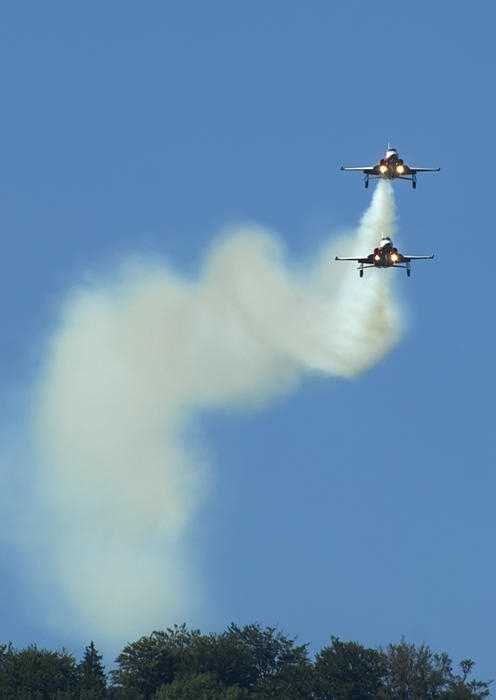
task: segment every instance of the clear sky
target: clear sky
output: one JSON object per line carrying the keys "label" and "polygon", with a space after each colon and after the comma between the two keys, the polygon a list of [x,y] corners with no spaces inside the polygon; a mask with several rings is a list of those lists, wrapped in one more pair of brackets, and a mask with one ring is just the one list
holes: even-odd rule
{"label": "clear sky", "polygon": [[[494,213],[495,107],[494,88],[496,11],[491,3],[376,2],[333,3],[322,0],[223,0],[141,3],[110,0],[104,3],[26,2],[4,5],[0,11],[0,228],[2,239],[0,376],[2,433],[1,642],[66,647],[79,654],[90,639],[105,653],[114,655],[129,638],[116,634],[111,644],[85,628],[83,639],[70,612],[40,612],[39,582],[18,539],[19,522],[44,517],[35,508],[30,515],[24,496],[36,482],[24,436],[50,339],[58,331],[60,305],[80,281],[111,276],[127,255],[166,260],[177,273],[193,280],[220,229],[248,221],[275,231],[285,243],[289,264],[297,267],[312,259],[330,237],[355,227],[370,203],[375,184],[365,190],[360,174],[340,172],[340,167],[375,164],[390,142],[410,166],[443,168],[419,177],[416,192],[408,183],[394,182],[399,247],[412,254],[436,254],[433,261],[417,263],[409,280],[403,271],[391,271],[408,329],[399,343],[380,363],[354,380],[311,376],[292,392],[254,410],[223,408],[198,413],[191,431],[209,465],[209,483],[188,527],[199,602],[158,617],[147,633],[180,622],[218,632],[230,622],[275,625],[320,649],[332,635],[374,646],[405,639],[475,661],[478,678],[495,677],[496,624],[494,362]],[[43,545],[32,547],[43,558]]]}

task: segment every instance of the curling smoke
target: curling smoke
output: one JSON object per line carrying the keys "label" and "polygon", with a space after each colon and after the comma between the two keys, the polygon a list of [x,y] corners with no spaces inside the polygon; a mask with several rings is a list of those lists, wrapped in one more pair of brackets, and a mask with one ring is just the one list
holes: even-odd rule
{"label": "curling smoke", "polygon": [[373,270],[360,281],[353,264],[334,263],[335,254],[368,254],[383,233],[390,236],[395,216],[391,185],[380,182],[356,233],[325,249],[313,270],[297,274],[286,268],[280,243],[261,228],[247,227],[229,235],[213,249],[197,282],[191,283],[154,263],[134,261],[121,270],[117,280],[74,291],[65,302],[60,326],[53,336],[38,387],[34,416],[36,450],[40,458],[36,486],[44,528],[28,535],[47,586],[58,592],[50,614],[66,618],[59,623],[102,638],[119,641],[189,616],[199,598],[187,542],[193,517],[208,484],[208,470],[202,455],[186,444],[184,432],[192,412],[202,408],[244,404],[257,405],[293,389],[302,377],[311,372],[353,378],[379,361],[400,337],[399,314],[390,296],[390,274]]}

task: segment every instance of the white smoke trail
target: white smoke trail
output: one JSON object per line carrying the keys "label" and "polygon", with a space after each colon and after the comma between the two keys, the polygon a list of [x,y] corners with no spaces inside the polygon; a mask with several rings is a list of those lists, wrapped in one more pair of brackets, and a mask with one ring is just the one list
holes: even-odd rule
{"label": "white smoke trail", "polygon": [[49,614],[61,624],[85,634],[120,641],[187,617],[201,596],[194,584],[195,577],[187,541],[192,519],[209,481],[203,457],[189,447],[183,434],[192,410],[243,403],[258,404],[292,389],[305,373],[314,372],[353,378],[380,360],[400,335],[399,314],[389,293],[390,273],[375,269],[359,280],[355,264],[334,262],[335,254],[368,254],[382,236],[391,233],[394,216],[392,187],[381,181],[356,233],[324,250],[312,271],[298,275],[285,267],[281,245],[262,228],[248,227],[228,236],[211,251],[199,280],[193,283],[175,276],[169,269],[150,262],[133,262],[121,270],[117,280],[74,291],[66,300],[60,325],[51,341],[39,383],[33,417],[36,448],[39,460],[36,488],[39,520],[27,536],[47,585],[58,594]]}

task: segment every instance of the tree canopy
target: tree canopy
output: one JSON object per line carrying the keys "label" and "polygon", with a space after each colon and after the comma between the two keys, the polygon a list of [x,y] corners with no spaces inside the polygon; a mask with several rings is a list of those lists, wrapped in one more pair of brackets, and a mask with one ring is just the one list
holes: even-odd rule
{"label": "tree canopy", "polygon": [[86,648],[81,662],[66,650],[50,651],[33,645],[17,650],[10,644],[0,645],[0,700],[483,700],[489,696],[490,682],[470,678],[475,662],[462,660],[456,673],[449,655],[433,653],[425,643],[417,646],[403,640],[384,649],[367,648],[354,641],[344,642],[332,635],[329,645],[318,651],[313,660],[309,657],[307,644],[299,644],[279,630],[254,623],[242,627],[232,624],[222,633],[202,634],[200,630],[188,630],[185,624],[152,633],[126,645],[115,661],[116,667],[106,675],[101,656],[92,641]]}

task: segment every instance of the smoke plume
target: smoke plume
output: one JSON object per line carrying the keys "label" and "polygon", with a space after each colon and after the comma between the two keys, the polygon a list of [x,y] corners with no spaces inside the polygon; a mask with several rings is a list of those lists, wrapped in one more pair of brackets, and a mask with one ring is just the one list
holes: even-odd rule
{"label": "smoke plume", "polygon": [[37,386],[32,420],[37,462],[34,490],[37,506],[26,539],[42,591],[51,592],[50,617],[60,625],[119,642],[187,617],[203,600],[195,585],[194,557],[188,543],[197,510],[210,484],[208,462],[184,436],[192,415],[202,409],[248,405],[255,408],[274,397],[293,390],[304,376],[313,373],[352,378],[376,364],[397,341],[400,333],[399,314],[390,293],[390,273],[372,269],[360,280],[354,264],[334,262],[335,255],[369,254],[382,235],[392,235],[394,207],[391,185],[380,182],[357,230],[324,248],[314,266],[289,270],[280,241],[262,228],[251,226],[235,230],[214,245],[197,280],[183,279],[166,266],[141,259],[129,261],[112,279],[74,289],[65,300],[59,324],[50,341]]}

